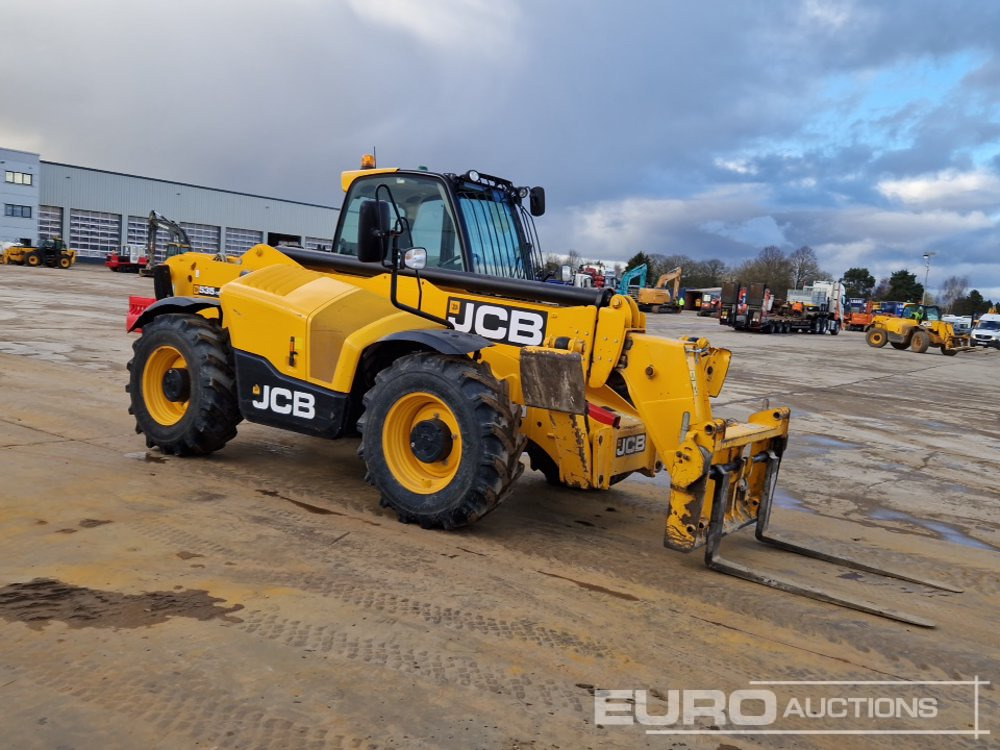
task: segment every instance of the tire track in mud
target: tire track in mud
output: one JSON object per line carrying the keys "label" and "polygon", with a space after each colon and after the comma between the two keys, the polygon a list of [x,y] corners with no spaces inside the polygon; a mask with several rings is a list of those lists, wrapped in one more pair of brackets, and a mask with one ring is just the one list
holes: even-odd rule
{"label": "tire track in mud", "polygon": [[[577,578],[592,577],[656,589],[663,596],[637,605],[642,628],[627,629],[599,647],[604,654],[629,653],[629,630],[644,633],[670,627],[673,637],[662,645],[663,653],[673,652],[684,662],[698,661],[700,673],[733,680],[734,664],[710,658],[713,628],[731,628],[778,651],[813,654],[816,661],[798,659],[778,671],[787,678],[820,680],[844,669],[902,677],[957,678],[981,671],[981,653],[914,637],[905,652],[889,653],[884,645],[898,639],[897,625],[869,624],[863,614],[854,619],[830,618],[831,607],[739,582],[734,588],[700,567],[659,558],[667,553],[655,545],[647,557],[636,555],[635,539],[599,531],[585,537],[566,528],[568,516],[546,517],[553,511],[531,507],[519,529],[502,528],[499,538],[490,529],[457,536],[455,541],[476,551],[487,569],[510,565],[514,585],[509,594],[523,593],[535,567],[550,565]],[[285,488],[282,494],[246,494],[217,506],[243,520],[296,539],[296,562],[330,568],[303,575],[242,568],[226,572],[236,580],[282,585],[323,596],[402,623],[430,625],[473,635],[472,647],[487,639],[556,651],[587,652],[594,642],[573,634],[575,628],[541,627],[529,618],[502,617],[444,606],[432,600],[440,597],[441,573],[448,581],[445,553],[456,547],[441,545],[444,534],[417,530],[362,511],[360,517],[336,510],[327,531],[325,521],[291,508],[297,497],[315,501],[316,495]],[[574,685],[507,675],[506,663],[530,663],[539,652],[520,649],[499,659],[484,655],[491,663],[433,652],[422,637],[412,638],[413,646],[401,646],[399,633],[362,637],[345,634],[330,624],[267,613],[243,612],[247,633],[289,647],[314,650],[336,660],[379,667],[441,687],[453,683],[486,693],[498,691],[517,700],[546,704],[579,717],[587,712]],[[200,551],[206,548],[241,561],[253,556],[218,541],[200,540],[190,533],[160,528],[150,533]],[[657,675],[644,667],[616,676],[616,670],[602,667],[607,683],[656,684]],[[379,539],[379,561],[390,573],[375,575],[369,566],[352,563],[372,555],[371,535]],[[734,669],[773,675],[774,664],[752,656]],[[620,512],[630,505],[637,512],[653,512],[655,503],[611,497]],[[466,584],[482,570],[478,567],[456,578],[457,592],[474,592],[482,586]],[[912,565],[914,558],[879,549],[879,559],[888,566],[894,559]],[[334,495],[329,507],[354,511],[358,508]],[[533,597],[519,598],[505,594],[518,607],[536,605]],[[627,513],[614,519],[625,530],[635,528]],[[690,614],[692,596],[705,617]],[[975,569],[966,572],[964,584],[982,574]],[[678,580],[698,583],[678,592]],[[579,511],[604,508],[602,503]],[[344,528],[353,532],[342,539]]]}
{"label": "tire track in mud", "polygon": [[[223,686],[212,679],[225,671],[220,663],[205,666],[204,661],[214,661],[210,655],[199,654],[200,670],[193,667],[158,675],[146,665],[140,666],[119,662],[111,663],[92,653],[81,658],[79,650],[65,648],[55,636],[30,645],[25,644],[9,659],[17,661],[22,677],[74,701],[99,708],[117,718],[108,723],[124,728],[137,722],[170,739],[175,734],[220,750],[254,748],[261,750],[295,748],[307,750],[374,750],[395,745],[393,740],[379,745],[362,736],[335,731],[312,717],[289,718],[267,708],[231,699]],[[398,747],[433,748],[420,742],[398,738]]]}
{"label": "tire track in mud", "polygon": [[[650,558],[637,557],[633,540],[602,535],[600,545],[583,543],[578,535],[569,534],[562,523],[532,520],[530,530],[501,539],[481,538],[475,544],[494,557],[508,555],[526,569],[538,564],[538,551],[545,550],[543,559],[580,572],[575,577],[610,577],[620,582],[658,589],[673,616],[689,618],[690,598],[718,610],[718,622],[737,618],[760,622],[768,636],[749,634],[753,637],[774,637],[768,625],[785,629],[790,622],[797,626],[780,642],[790,643],[806,636],[815,639],[806,649],[836,660],[841,658],[831,653],[830,642],[848,646],[857,655],[851,662],[867,668],[870,654],[879,653],[886,663],[879,670],[893,675],[910,667],[922,670],[945,659],[972,667],[974,653],[956,650],[942,652],[939,646],[928,645],[926,653],[915,653],[911,647],[908,657],[883,653],[884,638],[877,624],[865,630],[866,615],[852,622],[830,619],[830,605],[814,604],[810,600],[761,589],[750,582],[729,586],[701,567],[686,567],[681,577],[696,580],[698,586],[686,589],[683,596],[669,593],[677,588],[677,570],[674,564],[655,565],[654,560],[665,551],[657,547]],[[276,581],[265,572],[254,576],[258,581],[280,583],[329,596],[342,596],[344,602],[358,606],[387,607],[392,615],[408,614],[432,623],[443,608],[413,599],[413,589],[428,585],[412,571],[424,571],[440,562],[441,552],[396,543],[380,560],[411,580],[402,592],[390,592],[399,582],[372,578],[369,569],[345,562],[371,550],[364,544],[356,546],[350,537],[338,542],[338,554],[331,556],[329,544],[340,538],[340,532],[327,532],[302,513],[282,510],[273,501],[241,497],[240,513],[255,513],[253,520],[304,541],[319,549],[303,556],[303,560],[339,566],[343,577],[314,573],[305,579],[292,575]],[[882,550],[878,558],[888,566],[893,562],[912,565],[914,558]],[[987,584],[989,574],[970,571],[963,575],[963,585]],[[210,541],[205,546],[234,558],[244,558],[246,554]],[[565,633],[531,634],[554,645],[567,637]],[[186,533],[174,539],[195,549],[201,548],[193,535]],[[345,588],[344,578],[367,581],[359,588]],[[169,539],[174,533],[162,527],[154,532]],[[441,535],[433,532],[426,544],[433,545]],[[521,627],[517,632],[525,638],[532,632]],[[365,592],[365,587],[378,590],[378,596]],[[929,590],[917,589],[925,596],[935,596]],[[481,627],[490,628],[494,623],[486,620]]]}
{"label": "tire track in mud", "polygon": [[[293,588],[308,594],[315,594],[366,610],[484,636],[492,641],[503,640],[516,641],[558,651],[571,650],[577,654],[600,659],[613,656],[613,648],[568,630],[547,627],[528,617],[504,618],[421,600],[415,592],[427,585],[422,572],[439,563],[440,555],[432,556],[397,548],[379,560],[389,566],[386,573],[378,576],[369,565],[355,563],[370,546],[363,542],[354,542],[337,534],[310,527],[310,521],[299,515],[273,508],[271,517],[257,517],[259,521],[286,530],[299,538],[308,537],[320,551],[307,550],[301,556],[301,561],[330,567],[328,571],[286,572],[269,568],[235,566],[226,571],[227,577],[239,582]],[[232,560],[246,559],[246,553],[204,538],[187,531],[148,523],[136,524],[137,530],[167,547],[182,547]],[[323,543],[334,539],[340,540],[337,552]],[[467,593],[475,594],[479,586],[470,586]]]}
{"label": "tire track in mud", "polygon": [[[678,594],[678,571],[674,566],[637,570],[634,557],[628,557],[630,546],[614,546],[602,552],[576,548],[564,555],[556,540],[517,539],[517,548],[525,554],[544,548],[550,557],[556,555],[570,559],[578,570],[589,568],[615,580],[657,589],[662,597],[655,610],[666,610],[685,620],[693,619],[691,599],[695,600],[699,612],[715,612],[713,619],[723,624],[735,623],[751,637],[791,644],[839,660],[847,659],[859,668],[912,678],[916,674],[936,674],[941,679],[968,678],[981,671],[984,644],[965,644],[952,640],[943,642],[914,628],[905,643],[898,643],[899,629],[907,626],[849,611],[801,597],[774,591],[758,585],[725,577],[696,565],[686,566],[680,578],[696,585],[686,586]],[[963,596],[903,583],[865,579],[894,592],[910,590],[926,599],[953,600],[957,605]],[[863,595],[878,598],[878,589],[866,588]],[[905,560],[904,556],[880,556],[880,563],[894,559]],[[888,644],[898,644],[899,650],[888,651]],[[975,595],[975,588],[969,588],[966,595]],[[776,574],[785,574],[776,567]]]}

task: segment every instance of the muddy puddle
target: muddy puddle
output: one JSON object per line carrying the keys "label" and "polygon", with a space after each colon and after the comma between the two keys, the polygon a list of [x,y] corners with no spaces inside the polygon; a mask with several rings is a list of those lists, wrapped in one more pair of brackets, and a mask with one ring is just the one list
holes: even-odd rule
{"label": "muddy puddle", "polygon": [[[937,538],[951,543],[973,548],[995,551],[1000,551],[1000,548],[973,538],[969,536],[957,528],[942,522],[918,518],[904,512],[885,509],[877,509],[870,512],[869,517],[874,520],[883,521],[892,521],[923,529],[930,532]],[[888,530],[903,533],[915,533],[891,527],[882,527]]]}
{"label": "muddy puddle", "polygon": [[223,599],[210,596],[206,590],[157,591],[134,594],[97,590],[76,586],[48,578],[38,578],[29,582],[8,584],[0,589],[0,617],[11,622],[23,622],[33,629],[43,629],[51,620],[61,621],[72,627],[138,628],[162,623],[171,617],[187,617],[203,621],[218,619],[235,624],[242,621],[231,614],[243,608],[238,604],[228,608],[220,605]]}

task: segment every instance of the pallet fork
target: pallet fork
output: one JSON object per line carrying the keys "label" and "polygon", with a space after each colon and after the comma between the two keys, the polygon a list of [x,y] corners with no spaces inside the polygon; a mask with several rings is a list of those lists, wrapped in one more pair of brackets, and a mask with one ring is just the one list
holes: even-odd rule
{"label": "pallet fork", "polygon": [[671,477],[670,511],[667,518],[664,541],[666,547],[686,552],[705,546],[705,564],[710,569],[783,591],[922,627],[934,627],[934,623],[924,618],[858,598],[834,594],[811,586],[757,571],[746,565],[725,559],[719,554],[723,538],[753,524],[757,540],[772,547],[859,571],[897,579],[950,592],[961,593],[962,589],[946,583],[880,568],[858,560],[829,553],[791,542],[769,533],[770,519],[780,465],[787,443],[790,411],[787,407],[766,408],[751,415],[747,424],[717,419],[704,422],[688,431],[678,451],[664,458]]}
{"label": "pallet fork", "polygon": [[[854,559],[824,552],[787,541],[769,534],[770,515],[781,457],[776,450],[767,450],[747,458],[741,457],[727,464],[711,466],[710,475],[715,481],[711,519],[705,544],[705,563],[710,569],[780,590],[925,628],[936,627],[933,622],[924,618],[858,598],[835,595],[814,587],[758,572],[747,566],[721,558],[719,552],[724,534],[724,522],[727,510],[726,494],[732,478],[741,472],[746,461],[766,464],[765,490],[762,494],[756,520],[755,535],[757,540],[773,547],[860,571],[910,582],[959,594],[963,590],[949,584],[876,567]],[[735,495],[730,495],[730,505]]]}

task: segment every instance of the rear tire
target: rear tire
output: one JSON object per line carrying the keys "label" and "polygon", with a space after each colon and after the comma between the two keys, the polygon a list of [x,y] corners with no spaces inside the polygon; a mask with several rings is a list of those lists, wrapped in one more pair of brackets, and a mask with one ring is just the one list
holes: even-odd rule
{"label": "rear tire", "polygon": [[32,252],[25,255],[23,263],[28,266],[36,267],[40,266],[42,262],[41,255],[37,252]]}
{"label": "rear tire", "polygon": [[486,364],[478,364],[466,357],[445,356],[435,353],[416,353],[401,358],[375,376],[375,385],[364,395],[364,412],[356,425],[363,436],[359,453],[365,461],[369,480],[380,492],[382,505],[393,509],[402,523],[419,523],[422,527],[451,529],[472,523],[495,509],[504,500],[523,469],[520,458],[527,440],[519,433],[520,412],[511,405],[506,384],[497,380]]}
{"label": "rear tire", "polygon": [[238,406],[236,383],[227,333],[217,325],[198,315],[182,314],[164,314],[143,325],[143,334],[133,344],[134,357],[128,364],[130,381],[126,389],[131,395],[130,411],[136,419],[136,431],[145,434],[147,447],[157,447],[165,453],[179,455],[203,455],[220,449],[237,434],[237,425],[242,419]]}
{"label": "rear tire", "polygon": [[930,344],[930,336],[926,331],[918,330],[913,332],[910,343],[911,350],[917,353],[922,353],[926,352]]}
{"label": "rear tire", "polygon": [[874,327],[869,329],[866,335],[866,343],[870,346],[876,348],[881,348],[885,346],[888,341],[888,338],[885,329]]}

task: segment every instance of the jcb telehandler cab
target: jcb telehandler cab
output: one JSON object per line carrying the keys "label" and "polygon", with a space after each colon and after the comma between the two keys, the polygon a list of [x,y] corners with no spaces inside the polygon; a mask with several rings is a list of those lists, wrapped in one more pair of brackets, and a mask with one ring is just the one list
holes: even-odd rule
{"label": "jcb telehandler cab", "polygon": [[332,439],[359,431],[368,479],[401,520],[446,529],[474,522],[500,505],[521,473],[523,451],[551,483],[602,490],[636,472],[650,476],[666,470],[671,478],[664,544],[682,552],[704,546],[709,567],[767,585],[922,625],[931,623],[866,601],[842,598],[760,574],[717,556],[723,536],[753,524],[761,541],[876,573],[876,568],[772,540],[765,532],[789,425],[788,408],[766,408],[740,424],[713,417],[709,400],[721,392],[731,355],[701,339],[674,340],[648,335],[637,302],[610,289],[580,289],[533,281],[531,255],[539,250],[524,199],[535,216],[544,210],[544,192],[472,172],[460,176],[401,170],[364,170],[344,173],[345,200],[330,253],[258,245],[235,259],[188,253],[168,259],[153,275],[158,299],[130,323],[141,330],[130,366],[131,410],[148,446],[182,456],[221,450],[243,419]]}

